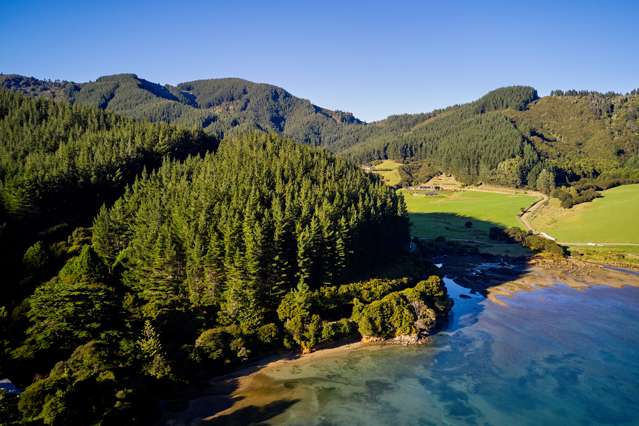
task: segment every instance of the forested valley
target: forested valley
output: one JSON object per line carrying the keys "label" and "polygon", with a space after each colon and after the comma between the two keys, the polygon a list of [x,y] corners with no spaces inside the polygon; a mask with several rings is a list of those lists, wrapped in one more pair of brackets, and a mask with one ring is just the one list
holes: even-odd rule
{"label": "forested valley", "polygon": [[541,98],[534,88],[526,86],[504,87],[488,93],[475,101],[426,113],[396,115],[367,124],[348,113],[325,109],[292,95],[279,87],[236,79],[210,79],[163,86],[140,78],[130,73],[102,77],[93,82],[77,83],[62,81],[47,81],[16,75],[0,75],[0,84],[7,89],[38,97],[46,97],[79,105],[89,105],[138,119],[179,124],[200,129],[218,139],[248,130],[273,131],[287,136],[299,143],[324,147],[359,164],[388,159],[404,162],[402,185],[410,185],[441,173],[453,175],[460,181],[471,184],[486,183],[539,190],[560,199],[564,208],[599,197],[599,191],[620,185],[639,181],[639,93],[636,89],[625,94],[570,90],[556,90]]}
{"label": "forested valley", "polygon": [[198,128],[186,129],[166,124],[139,121],[97,109],[0,90],[0,221],[4,273],[0,311],[0,376],[9,378],[24,391],[18,396],[0,392],[0,414],[8,424],[150,423],[161,398],[171,398],[177,391],[278,350],[309,351],[324,343],[363,336],[382,338],[427,336],[451,308],[444,286],[425,260],[423,248],[410,244],[409,224],[402,196],[354,164],[321,148],[306,147],[272,133],[249,131],[218,139]]}

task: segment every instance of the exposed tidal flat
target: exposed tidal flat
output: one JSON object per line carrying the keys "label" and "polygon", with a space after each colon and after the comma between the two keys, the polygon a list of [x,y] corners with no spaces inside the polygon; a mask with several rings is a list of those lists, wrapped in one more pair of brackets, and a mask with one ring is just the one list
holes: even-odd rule
{"label": "exposed tidal flat", "polygon": [[257,368],[213,381],[205,393],[191,400],[186,411],[170,414],[165,421],[170,424],[378,425],[484,424],[505,425],[639,424],[639,276],[628,271],[608,269],[580,262],[550,263],[539,261],[523,265],[500,262],[470,262],[461,267],[457,258],[444,260],[445,281],[455,304],[446,326],[430,338],[429,344],[412,346],[352,344],[318,351],[295,359],[275,359]]}

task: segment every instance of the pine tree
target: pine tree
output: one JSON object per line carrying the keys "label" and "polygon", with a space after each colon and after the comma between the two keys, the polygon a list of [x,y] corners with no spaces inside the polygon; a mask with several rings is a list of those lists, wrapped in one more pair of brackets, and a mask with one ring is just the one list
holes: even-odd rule
{"label": "pine tree", "polygon": [[171,368],[167,361],[159,336],[149,320],[146,320],[143,328],[141,338],[137,341],[141,353],[145,363],[146,372],[153,377],[160,379],[170,376],[171,372]]}
{"label": "pine tree", "polygon": [[293,268],[295,249],[295,243],[293,239],[292,227],[290,219],[286,214],[279,200],[275,199],[272,204],[272,211],[274,223],[273,232],[273,254],[267,281],[270,283],[270,290],[269,299],[276,303],[293,285]]}
{"label": "pine tree", "polygon": [[555,188],[555,174],[551,171],[547,169],[543,169],[539,174],[537,178],[537,189],[541,192],[546,194],[550,194]]}
{"label": "pine tree", "polygon": [[237,324],[247,333],[254,332],[264,321],[264,308],[260,302],[258,289],[247,283],[241,252],[237,251],[234,260],[234,264],[230,269],[227,274],[226,288],[224,294],[224,298],[220,315],[220,321],[225,324]]}

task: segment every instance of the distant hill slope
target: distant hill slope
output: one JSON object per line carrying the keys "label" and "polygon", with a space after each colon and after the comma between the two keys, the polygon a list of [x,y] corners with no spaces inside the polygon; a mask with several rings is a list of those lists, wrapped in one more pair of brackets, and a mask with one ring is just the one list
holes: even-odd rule
{"label": "distant hill slope", "polygon": [[208,133],[220,136],[239,130],[254,129],[282,133],[301,143],[313,145],[329,146],[334,144],[342,127],[351,125],[360,126],[362,122],[349,113],[330,110],[313,105],[310,101],[295,97],[283,89],[272,85],[255,83],[235,78],[201,80],[181,83],[176,86],[160,85],[140,78],[133,74],[119,74],[97,78],[95,82],[79,83],[40,80],[30,77],[15,75],[0,75],[0,87],[33,96],[44,96],[77,104],[94,106],[134,118],[173,123],[203,128]]}
{"label": "distant hill slope", "polygon": [[394,116],[352,131],[337,144],[342,153],[359,162],[388,159],[414,163],[412,172],[424,178],[440,171],[453,174],[465,182],[489,182],[512,186],[538,186],[537,178],[545,168],[554,181],[551,186],[569,184],[582,179],[639,178],[639,93],[634,91],[625,95],[590,92],[554,92],[552,96],[538,98],[536,91],[529,87],[511,87],[496,90],[473,102],[425,114]]}
{"label": "distant hill slope", "polygon": [[[631,181],[639,178],[639,94],[637,90],[627,94],[567,91],[557,91],[541,99],[534,88],[526,86],[505,87],[490,92],[476,101],[427,113],[396,115],[367,125],[349,113],[328,110],[296,97],[279,87],[232,78],[201,80],[164,86],[141,79],[132,73],[102,77],[89,83],[54,82],[14,75],[0,75],[0,87],[19,91],[32,96],[44,96],[79,104],[96,106],[134,118],[168,122],[203,128],[207,133],[219,136],[247,129],[256,129],[281,133],[301,143],[325,147],[360,163],[388,159],[411,163],[403,171],[406,180],[424,180],[439,172],[449,173],[466,183],[487,182],[511,186],[525,186],[550,192],[556,185],[566,185],[598,179],[597,185],[605,187],[615,180]],[[572,198],[582,200],[577,193]]]}

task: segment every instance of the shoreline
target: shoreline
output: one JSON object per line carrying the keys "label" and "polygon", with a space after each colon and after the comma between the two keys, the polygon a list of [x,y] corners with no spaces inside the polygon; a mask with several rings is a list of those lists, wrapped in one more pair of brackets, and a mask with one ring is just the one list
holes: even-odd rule
{"label": "shoreline", "polygon": [[288,352],[269,355],[256,360],[251,364],[229,373],[208,379],[202,391],[185,400],[186,406],[179,410],[171,410],[165,407],[162,415],[158,424],[174,426],[191,425],[214,420],[225,416],[257,405],[264,406],[287,397],[292,392],[284,386],[279,387],[277,392],[269,392],[262,395],[258,390],[273,386],[273,382],[268,376],[268,372],[293,364],[338,356],[356,350],[369,349],[373,350],[388,346],[398,346],[380,342],[367,343],[360,340],[341,343],[328,347],[321,347],[309,353],[295,352]]}
{"label": "shoreline", "polygon": [[[336,342],[308,353],[294,352],[290,351],[263,357],[248,365],[225,375],[213,377],[207,380],[203,391],[185,399],[186,405],[179,411],[165,410],[161,423],[175,426],[198,423],[196,419],[203,421],[216,421],[239,412],[267,406],[281,400],[292,401],[299,396],[283,384],[272,379],[268,373],[293,364],[306,363],[335,356],[342,356],[346,353],[358,350],[377,350],[390,346],[397,346],[402,343],[392,341],[378,342],[367,342],[363,340]],[[639,287],[639,274],[632,270],[624,271],[610,269],[610,265],[594,264],[573,259],[555,260],[536,258],[526,262],[523,269],[514,268],[510,273],[510,279],[505,279],[503,269],[496,268],[495,276],[502,282],[497,285],[470,289],[482,293],[488,301],[503,307],[508,305],[508,299],[521,292],[528,292],[560,285],[566,285],[578,291],[595,286],[604,286],[614,288],[629,286]],[[445,267],[441,275],[448,275]],[[449,277],[458,282],[454,276]],[[468,288],[466,283],[460,285]],[[491,276],[489,270],[486,276]]]}
{"label": "shoreline", "polygon": [[516,293],[533,291],[558,285],[565,285],[578,291],[595,286],[602,286],[614,288],[620,288],[628,286],[639,287],[639,273],[636,269],[589,261],[570,258],[562,259],[533,258],[528,261],[521,275],[510,280],[505,280],[498,285],[485,288],[486,298],[492,302],[503,306],[507,305],[507,299],[513,297]]}
{"label": "shoreline", "polygon": [[[639,274],[639,268],[629,268],[590,261],[585,261],[567,258],[559,261],[553,259],[533,258],[526,265],[531,269],[528,274],[487,289],[486,299],[494,303],[504,306],[504,301],[497,299],[497,296],[511,297],[519,292],[530,291],[562,285],[578,290],[598,286],[621,288],[628,286],[639,287]],[[320,346],[308,353],[290,351],[284,353],[267,356],[257,360],[253,365],[247,366],[228,374],[212,378],[206,382],[217,381],[247,375],[247,371],[252,370],[259,364],[259,369],[269,367],[327,356],[346,351],[371,347],[400,346],[411,346],[427,344],[427,342],[410,343],[389,339],[378,341],[364,337],[357,341],[349,340]],[[597,270],[606,276],[596,278],[610,280],[606,282],[587,282],[594,278],[591,274]],[[549,275],[554,271],[554,276],[535,283],[531,282],[533,278],[538,279],[543,274]],[[584,265],[594,269],[578,272],[576,268]],[[572,273],[583,275],[578,278],[569,278],[563,275]],[[560,275],[564,281],[553,280]],[[563,266],[562,270],[557,271],[557,266]],[[622,277],[629,281],[620,282]],[[573,268],[567,269],[568,264]]]}

